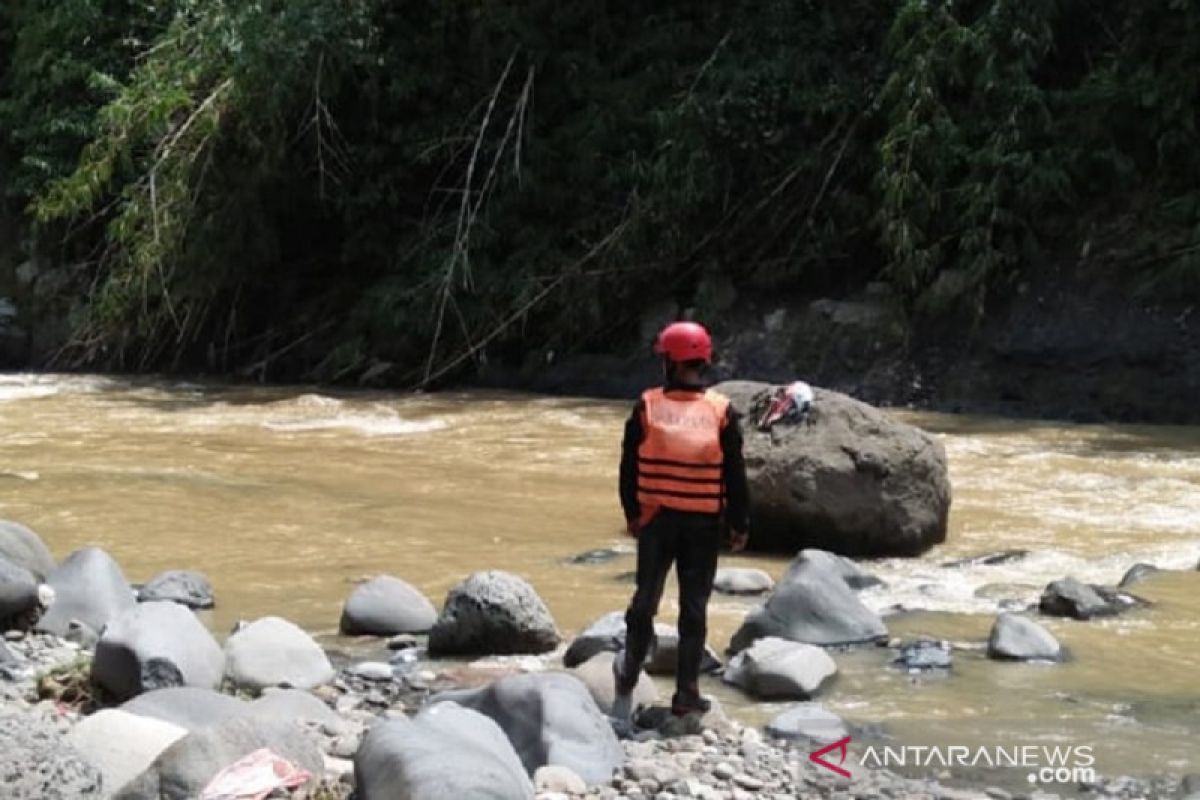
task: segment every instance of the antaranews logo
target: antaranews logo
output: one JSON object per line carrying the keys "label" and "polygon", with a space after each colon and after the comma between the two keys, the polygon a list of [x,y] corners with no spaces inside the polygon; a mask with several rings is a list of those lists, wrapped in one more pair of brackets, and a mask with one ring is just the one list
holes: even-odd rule
{"label": "antaranews logo", "polygon": [[[857,762],[862,767],[899,768],[912,767],[1014,768],[1027,770],[1027,781],[1032,784],[1077,783],[1096,781],[1095,759],[1091,745],[1060,745],[970,746],[905,745],[901,746],[868,746]],[[851,773],[845,766],[852,737],[847,736],[808,754],[811,762],[842,777],[851,778]]]}

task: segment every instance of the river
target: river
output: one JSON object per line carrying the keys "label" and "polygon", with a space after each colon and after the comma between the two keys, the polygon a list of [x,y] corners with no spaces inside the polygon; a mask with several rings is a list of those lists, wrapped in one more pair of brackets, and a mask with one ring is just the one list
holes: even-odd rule
{"label": "river", "polygon": [[[624,403],[474,392],[418,395],[226,386],[82,376],[0,375],[0,517],[24,522],[43,535],[59,559],[76,547],[96,543],[114,555],[135,583],[168,568],[196,568],[212,578],[219,604],[205,619],[221,635],[238,619],[274,613],[293,619],[334,647],[356,647],[335,637],[340,605],[357,579],[384,572],[402,576],[439,602],[449,587],[471,571],[495,568],[517,572],[535,584],[566,634],[628,601],[631,554],[602,564],[572,566],[564,560],[580,550],[627,544],[614,489]],[[822,701],[852,722],[880,725],[895,741],[979,745],[1068,744],[1093,746],[1099,772],[1144,775],[1200,772],[1200,484],[1200,428],[1077,425],[900,411],[897,416],[939,434],[948,451],[954,495],[949,542],[919,559],[864,562],[887,586],[863,593],[867,603],[882,610],[899,603],[914,611],[887,619],[893,636],[933,635],[964,645],[948,678],[913,678],[885,666],[890,652],[880,647],[835,655],[842,673]],[[1052,619],[1046,623],[1073,655],[1067,664],[1048,666],[991,663],[980,650],[1002,595],[1033,601],[1046,582],[1065,576],[1113,584],[1135,561],[1183,571],[1154,576],[1136,589],[1156,606],[1120,618],[1086,623]],[[714,597],[709,642],[721,650],[752,601]],[[1034,554],[1011,564],[946,569],[943,561],[1006,548],[1028,548]],[[772,710],[712,685],[707,687],[747,719],[766,719]],[[761,567],[778,577],[787,561],[740,555],[723,563]],[[663,619],[672,620],[677,607],[667,599]]]}

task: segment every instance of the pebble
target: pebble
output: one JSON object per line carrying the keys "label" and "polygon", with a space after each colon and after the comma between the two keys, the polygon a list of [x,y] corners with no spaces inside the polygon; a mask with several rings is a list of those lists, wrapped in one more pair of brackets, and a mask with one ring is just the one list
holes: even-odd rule
{"label": "pebble", "polygon": [[702,738],[705,743],[711,745],[717,744],[720,740],[719,734],[715,731],[711,729],[705,729],[702,734]]}
{"label": "pebble", "polygon": [[765,784],[762,780],[744,773],[733,776],[733,782],[738,786],[749,791],[759,791],[764,788]]}
{"label": "pebble", "polygon": [[715,777],[721,780],[727,780],[732,779],[736,773],[735,767],[726,762],[719,763],[713,768],[712,773]]}
{"label": "pebble", "polygon": [[989,787],[984,790],[984,793],[993,800],[1012,800],[1012,796],[1009,792],[997,787]]}
{"label": "pebble", "polygon": [[378,681],[390,681],[394,679],[394,674],[391,665],[381,662],[363,662],[354,665],[349,668],[348,672],[353,675],[367,680]]}
{"label": "pebble", "polygon": [[565,796],[572,795],[581,795],[587,793],[587,784],[581,777],[572,770],[564,766],[558,765],[543,765],[534,772],[533,781],[539,795],[544,792]]}

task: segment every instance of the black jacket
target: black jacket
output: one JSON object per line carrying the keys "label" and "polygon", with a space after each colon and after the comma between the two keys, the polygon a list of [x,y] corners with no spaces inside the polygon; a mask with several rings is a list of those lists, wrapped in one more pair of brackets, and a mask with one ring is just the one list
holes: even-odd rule
{"label": "black jacket", "polygon": [[[723,455],[723,481],[725,496],[725,518],[730,527],[737,531],[747,531],[749,522],[749,495],[742,449],[743,443],[738,421],[740,417],[731,405],[727,411],[726,423],[722,429],[720,441]],[[619,490],[622,507],[627,520],[637,519],[640,515],[640,505],[637,498],[638,450],[644,435],[642,420],[644,404],[639,398],[625,426],[619,475]],[[676,389],[692,391],[703,391],[702,387],[668,386],[668,390]]]}

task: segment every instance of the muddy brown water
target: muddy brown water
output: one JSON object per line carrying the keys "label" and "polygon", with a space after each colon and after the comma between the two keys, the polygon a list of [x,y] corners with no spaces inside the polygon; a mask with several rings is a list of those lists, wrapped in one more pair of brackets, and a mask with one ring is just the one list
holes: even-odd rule
{"label": "muddy brown water", "polygon": [[[406,578],[438,602],[452,585],[474,569],[506,569],[525,576],[539,589],[566,634],[628,601],[631,554],[591,566],[567,564],[569,556],[595,547],[626,546],[614,489],[624,403],[492,394],[408,395],[328,392],[301,388],[240,388],[79,376],[0,375],[0,517],[24,522],[40,532],[58,556],[92,543],[111,551],[135,583],[167,568],[193,568],[211,576],[220,605],[206,618],[219,635],[239,619],[274,613],[292,619],[334,646],[356,647],[335,637],[341,603],[358,578],[386,572]],[[894,742],[994,746],[1051,743],[1092,746],[1100,772],[1148,775],[1200,772],[1200,485],[1200,428],[1075,425],[896,411],[898,416],[940,434],[949,454],[954,494],[949,541],[920,559],[865,562],[888,586],[863,595],[878,610],[899,604],[915,611],[887,620],[895,636],[934,635],[963,645],[948,678],[914,678],[887,667],[889,650],[877,648],[834,654],[842,672],[822,701],[852,722],[880,726]],[[1032,602],[1046,582],[1066,575],[1109,584],[1139,560],[1180,571],[1149,578],[1136,590],[1156,606],[1115,620],[1047,623],[1073,656],[1058,666],[999,664],[984,659],[981,648],[1002,595]],[[716,597],[711,612],[710,643],[721,650],[753,601]],[[945,569],[947,560],[1005,548],[1031,549],[1030,557],[1010,564]],[[714,684],[708,686],[747,721],[764,721],[780,706],[752,703]],[[724,564],[761,567],[778,577],[784,560],[726,556]],[[672,620],[677,606],[668,597],[662,618]]]}

